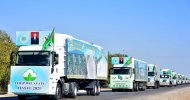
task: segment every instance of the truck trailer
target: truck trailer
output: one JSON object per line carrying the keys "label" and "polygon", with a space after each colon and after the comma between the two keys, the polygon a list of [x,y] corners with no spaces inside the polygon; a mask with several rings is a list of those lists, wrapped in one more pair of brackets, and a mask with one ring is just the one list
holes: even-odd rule
{"label": "truck trailer", "polygon": [[20,31],[16,33],[17,38],[16,39],[16,44],[20,47],[16,55],[16,65],[11,65],[10,89],[11,92],[18,95],[18,98],[22,100],[29,96],[35,95],[36,96],[41,96],[50,97],[54,100],[58,100],[63,97],[67,97],[76,98],[78,89],[86,90],[88,95],[92,95],[95,96],[100,94],[100,82],[107,80],[108,72],[107,59],[103,52],[103,48],[97,45],[80,40],[73,37],[69,35],[65,34],[54,33],[54,29],[53,31]]}
{"label": "truck trailer", "polygon": [[172,87],[172,71],[169,69],[160,69],[160,86],[165,86]]}
{"label": "truck trailer", "polygon": [[154,64],[148,64],[148,77],[147,88],[154,87],[152,88],[156,89],[160,87],[160,82],[159,84],[160,80],[160,76],[159,71],[156,65]]}
{"label": "truck trailer", "polygon": [[112,72],[110,76],[110,82],[109,87],[113,90],[111,91],[123,90],[127,90],[136,91],[140,90],[144,91],[146,88],[147,81],[148,77],[148,70],[146,62],[139,60],[136,59],[132,57],[112,57],[112,61],[113,67]]}

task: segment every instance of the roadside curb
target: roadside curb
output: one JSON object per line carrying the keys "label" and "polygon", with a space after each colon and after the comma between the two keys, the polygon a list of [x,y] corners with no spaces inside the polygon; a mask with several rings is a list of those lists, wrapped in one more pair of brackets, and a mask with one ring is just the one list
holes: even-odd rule
{"label": "roadside curb", "polygon": [[12,93],[7,93],[9,94],[0,94],[0,98],[7,97],[13,97],[18,96]]}

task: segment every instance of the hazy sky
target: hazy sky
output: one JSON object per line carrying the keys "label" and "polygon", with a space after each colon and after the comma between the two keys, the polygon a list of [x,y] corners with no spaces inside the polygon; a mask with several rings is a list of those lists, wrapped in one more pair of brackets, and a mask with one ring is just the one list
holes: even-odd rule
{"label": "hazy sky", "polygon": [[147,62],[157,64],[161,68],[169,68],[175,70],[176,72],[183,73],[190,76],[190,7],[190,0],[58,0],[50,0],[52,1],[44,0],[0,0],[0,29],[4,30],[10,35],[15,42],[15,35],[16,31],[52,30],[54,26],[56,32],[70,34],[76,38],[80,39],[97,44],[103,47],[106,51],[110,51],[113,53],[127,53],[131,56]]}

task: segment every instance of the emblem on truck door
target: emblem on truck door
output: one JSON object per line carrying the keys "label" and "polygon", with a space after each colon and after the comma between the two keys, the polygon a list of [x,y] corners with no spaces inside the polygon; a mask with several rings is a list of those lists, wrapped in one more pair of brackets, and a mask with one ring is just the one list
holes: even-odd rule
{"label": "emblem on truck door", "polygon": [[32,69],[28,69],[28,71],[27,69],[23,75],[25,81],[34,81],[36,78],[36,74]]}

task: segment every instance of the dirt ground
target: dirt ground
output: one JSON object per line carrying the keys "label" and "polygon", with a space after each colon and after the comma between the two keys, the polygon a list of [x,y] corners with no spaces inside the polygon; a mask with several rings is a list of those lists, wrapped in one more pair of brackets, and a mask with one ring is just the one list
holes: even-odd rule
{"label": "dirt ground", "polygon": [[150,95],[146,96],[148,95],[141,97],[133,99],[136,100],[190,100],[190,87],[185,87],[187,88],[182,88],[171,91],[161,93],[157,94]]}

